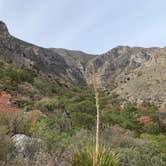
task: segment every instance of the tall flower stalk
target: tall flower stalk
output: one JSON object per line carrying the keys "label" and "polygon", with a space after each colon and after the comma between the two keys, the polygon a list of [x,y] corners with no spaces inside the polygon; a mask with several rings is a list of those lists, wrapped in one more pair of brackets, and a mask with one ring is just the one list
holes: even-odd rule
{"label": "tall flower stalk", "polygon": [[93,166],[99,166],[98,158],[99,154],[99,127],[100,119],[99,104],[99,95],[97,85],[96,73],[94,65],[92,65],[92,80],[95,97],[96,107],[96,137],[95,148],[95,152],[93,162]]}

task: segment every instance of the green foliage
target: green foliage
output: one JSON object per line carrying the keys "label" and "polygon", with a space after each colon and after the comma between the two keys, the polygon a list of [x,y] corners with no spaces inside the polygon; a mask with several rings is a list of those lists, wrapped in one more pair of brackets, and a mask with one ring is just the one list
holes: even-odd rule
{"label": "green foliage", "polygon": [[8,133],[8,135],[13,135],[19,132],[20,128],[22,128],[22,123],[23,117],[21,113],[22,112],[9,111],[5,111],[7,112],[0,112],[0,126],[4,126],[6,129],[6,133]]}
{"label": "green foliage", "polygon": [[[160,132],[161,131],[158,123],[158,119],[156,109],[157,108],[151,107],[147,110],[142,110],[137,108],[133,105],[132,104],[128,104],[124,109],[120,109],[120,110],[115,107],[111,109],[107,108],[102,112],[102,121],[104,124],[111,125],[118,124],[127,129],[133,130],[139,133],[147,132],[148,133],[154,133],[156,134]],[[139,118],[142,116],[148,116],[151,120],[152,121],[148,124],[144,124],[140,123]]]}
{"label": "green foliage", "polygon": [[75,128],[80,128],[89,129],[89,130],[93,128],[95,124],[95,121],[94,116],[91,115],[86,113],[75,112],[73,113],[72,114],[72,121]]}
{"label": "green foliage", "polygon": [[[0,90],[6,89],[20,97],[13,101],[20,107],[26,108],[30,110],[35,108],[41,110],[44,115],[40,120],[35,120],[36,114],[28,115],[31,111],[26,113],[25,112],[6,114],[5,116],[1,114],[0,116],[0,160],[5,160],[13,154],[13,146],[10,139],[10,136],[19,133],[40,138],[46,147],[46,152],[53,154],[55,153],[60,154],[64,150],[71,147],[71,144],[74,148],[83,149],[74,154],[72,162],[73,166],[92,165],[93,151],[90,147],[84,148],[88,145],[93,143],[94,135],[93,136],[96,117],[96,112],[94,96],[90,89],[85,86],[80,87],[76,85],[73,89],[62,86],[48,80],[27,70],[13,68],[12,66],[2,64],[0,70]],[[105,129],[100,132],[100,141],[113,149],[117,152],[117,148],[119,148],[120,164],[123,166],[143,166],[147,165],[158,166],[166,166],[165,135],[158,135],[162,132],[158,121],[157,108],[149,103],[143,103],[148,106],[148,110],[144,110],[137,108],[132,104],[128,104],[124,109],[120,109],[119,105],[119,100],[117,100],[117,94],[112,95],[100,100],[101,122]],[[100,150],[99,160],[103,166],[112,165],[119,165],[117,155],[115,155],[106,148]],[[29,155],[28,157],[32,159],[34,155],[40,149],[40,144],[31,144],[33,145],[28,145],[26,150]],[[147,116],[151,119],[150,123],[144,124],[140,123],[139,118],[142,116]],[[134,138],[129,130],[138,132],[142,137],[142,139]],[[109,127],[116,124],[120,125],[119,129],[114,128],[114,132],[109,130]],[[113,108],[106,107],[109,103],[113,104]],[[141,133],[157,134],[153,135],[141,134]],[[105,92],[101,95],[105,96]],[[54,96],[58,94],[60,96]]]}
{"label": "green foliage", "polygon": [[50,98],[46,97],[44,98],[43,98],[36,103],[36,108],[44,112],[51,112],[56,111],[54,110],[59,108],[59,102],[57,98]]}
{"label": "green foliage", "polygon": [[146,147],[127,148],[123,148],[118,151],[119,152],[120,160],[121,165],[123,166],[127,165],[125,166],[165,166],[166,162],[165,162],[154,152],[156,151],[152,149],[146,146]]}
{"label": "green foliage", "polygon": [[154,155],[157,155],[161,157],[165,162],[166,164],[166,147],[165,149],[166,145],[166,135],[161,135],[163,134],[157,135],[144,134],[143,136],[142,134],[142,138],[146,139],[147,140],[148,140],[150,147],[157,153]]}
{"label": "green foliage", "polygon": [[1,162],[1,161],[5,161],[13,155],[12,153],[14,150],[14,145],[13,145],[11,140],[9,136],[6,134],[6,130],[5,126],[1,126],[0,131],[0,164]]}
{"label": "green foliage", "polygon": [[13,68],[8,67],[10,68],[1,69],[1,75],[0,73],[1,79],[2,80],[6,81],[8,80],[14,83],[18,83],[17,84],[22,82],[26,82],[31,83],[33,82],[34,74],[33,74],[29,71],[21,69],[17,69],[17,70]]}
{"label": "green foliage", "polygon": [[[115,149],[119,154],[120,158],[120,162],[122,166],[124,165],[133,166],[131,165],[138,166],[144,166],[148,165],[153,166],[165,166],[166,164],[166,148],[165,150],[166,144],[166,136],[164,135],[158,135],[142,134],[140,137],[144,139],[139,139],[138,143],[132,147],[125,148],[121,148]],[[143,145],[142,142],[140,145],[140,140],[144,141]]]}
{"label": "green foliage", "polygon": [[27,83],[25,82],[32,84],[35,76],[34,73],[33,73],[30,71],[22,69],[17,69],[15,68],[11,65],[5,65],[7,66],[2,66],[0,70],[0,90],[4,90],[4,89],[9,91],[16,92],[18,88],[18,85],[22,83]]}
{"label": "green foliage", "polygon": [[60,102],[61,104],[68,113],[70,114],[72,122],[74,128],[79,128],[92,129],[94,126],[95,119],[96,113],[96,111],[94,97],[90,92],[86,91],[81,93],[77,92],[72,92],[66,93],[60,98]]}
{"label": "green foliage", "polygon": [[113,108],[114,109],[106,109],[102,114],[102,118],[104,123],[109,124],[115,124],[119,123],[122,127],[130,129],[139,129],[140,125],[137,119],[138,117],[137,111],[136,108],[131,105],[128,105],[128,106],[124,108],[124,110],[117,111],[117,110]]}
{"label": "green foliage", "polygon": [[147,124],[146,123],[143,127],[143,131],[146,133],[153,134],[159,134],[161,131],[161,129],[158,123],[156,122],[151,122]]}
{"label": "green foliage", "polygon": [[[16,111],[12,111],[13,110],[9,111],[1,111],[0,114],[0,126],[1,126],[5,127],[6,133],[10,136],[20,133],[18,134],[24,134],[30,136],[32,135],[35,130],[35,124],[39,117],[36,113],[33,118],[27,115],[34,113],[32,112],[34,111],[27,112],[29,113],[21,111],[23,110]],[[36,120],[33,120],[34,119]]]}
{"label": "green foliage", "polygon": [[[71,135],[71,131],[67,128],[69,127],[66,122],[65,119],[61,120],[60,120],[57,118],[50,118],[46,117],[42,119],[37,123],[37,132],[36,134],[40,135],[40,136],[44,141],[46,145],[48,151],[51,152],[61,151],[66,147],[68,142]],[[64,125],[65,123],[65,127]]]}
{"label": "green foliage", "polygon": [[58,91],[61,91],[59,90],[57,85],[54,85],[56,84],[49,81],[44,79],[45,78],[40,78],[36,77],[35,79],[34,77],[33,86],[35,87],[42,93],[40,94],[47,95],[58,94]]}
{"label": "green foliage", "polygon": [[[93,166],[94,151],[93,148],[89,147],[86,147],[82,150],[78,150],[74,155],[72,161],[72,166]],[[109,150],[103,147],[102,147],[99,152],[98,161],[98,165],[103,166],[117,166],[119,165],[119,161],[118,156]]]}

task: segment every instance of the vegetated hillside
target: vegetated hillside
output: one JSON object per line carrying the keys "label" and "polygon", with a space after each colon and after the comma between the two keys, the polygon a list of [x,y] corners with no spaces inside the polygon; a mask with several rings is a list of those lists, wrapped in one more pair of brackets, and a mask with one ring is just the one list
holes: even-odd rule
{"label": "vegetated hillside", "polygon": [[[138,88],[137,84],[130,82],[130,75],[137,75],[137,68],[141,68],[142,72],[148,73],[148,71],[151,71],[150,67],[144,67],[145,63],[150,63],[152,57],[160,58],[160,56],[165,57],[165,48],[145,48],[137,47],[119,46],[101,55],[92,55],[79,51],[73,51],[64,49],[50,48],[43,48],[27,43],[16,38],[10,35],[6,26],[3,22],[0,22],[0,57],[8,63],[17,65],[17,68],[27,69],[41,76],[47,80],[52,81],[58,86],[63,85],[70,87],[73,85],[84,84],[91,85],[91,63],[95,64],[97,72],[97,76],[99,87],[106,90],[111,90],[118,87],[124,86],[132,89],[132,93],[136,95],[138,93],[133,93],[138,89],[141,96],[139,101],[143,100],[147,101],[155,102],[156,104],[160,104],[165,102],[165,94],[160,92],[160,91],[164,92],[166,84],[164,80],[162,81],[158,81],[157,86],[154,86],[154,84],[148,84],[143,77],[139,77],[139,86],[143,88]],[[148,77],[148,82],[153,82],[156,76],[154,75],[158,75],[159,79],[164,79],[165,74],[160,77],[160,70],[159,65],[155,65],[154,68],[155,72],[151,72],[151,76]],[[124,96],[122,92],[122,98],[128,99],[132,99],[132,95],[129,91],[130,95],[125,95]],[[160,99],[157,97],[152,97],[149,100],[148,96],[154,96],[159,93]],[[162,69],[163,73],[166,71],[164,67]],[[118,90],[119,95],[121,95],[120,90]],[[149,88],[144,88],[148,85]],[[164,66],[165,62],[164,60],[163,65]],[[149,90],[153,88],[153,91]],[[131,100],[133,101],[138,101],[136,100]]]}
{"label": "vegetated hillside", "polygon": [[[123,165],[134,166],[146,165],[161,166],[166,166],[166,147],[165,149],[166,118],[165,107],[160,108],[152,103],[139,102],[145,100],[161,105],[164,101],[165,75],[165,49],[155,48],[133,48],[121,46],[113,49],[105,54],[99,55],[91,55],[78,51],[73,51],[62,49],[48,48],[42,48],[22,41],[10,35],[5,24],[0,21],[0,165],[9,166],[21,166],[25,165],[34,166],[43,166],[47,165],[52,166],[81,166],[81,164],[90,163],[91,166],[93,157],[91,149],[93,148],[95,137],[94,139],[96,116],[95,98],[91,86],[91,64],[94,63],[96,67],[99,85],[101,89],[99,97],[100,107],[100,152],[103,162],[111,163],[103,166],[119,166]],[[137,99],[139,104],[133,103],[127,103],[127,99],[133,102]],[[125,101],[126,104],[121,107],[121,103]],[[145,96],[150,96],[151,100]]]}

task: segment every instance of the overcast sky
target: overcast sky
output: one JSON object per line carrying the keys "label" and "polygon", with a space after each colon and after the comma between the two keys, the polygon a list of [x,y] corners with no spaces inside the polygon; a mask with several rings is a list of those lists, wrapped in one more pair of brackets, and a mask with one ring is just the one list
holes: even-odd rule
{"label": "overcast sky", "polygon": [[157,46],[166,46],[166,0],[0,0],[0,20],[3,20],[7,24],[11,34],[23,40],[45,47],[52,47],[72,49],[86,51],[84,52],[99,54],[119,45],[140,46],[146,47]]}

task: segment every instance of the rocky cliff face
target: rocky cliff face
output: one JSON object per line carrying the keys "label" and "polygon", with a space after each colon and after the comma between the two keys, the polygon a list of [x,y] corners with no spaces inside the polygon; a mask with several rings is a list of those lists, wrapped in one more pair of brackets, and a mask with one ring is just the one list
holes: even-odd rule
{"label": "rocky cliff face", "polygon": [[73,51],[62,49],[49,49],[36,46],[17,39],[9,34],[8,30],[5,24],[1,21],[0,24],[0,57],[2,58],[9,63],[16,63],[17,67],[24,68],[32,70],[37,73],[39,73],[58,81],[70,84],[85,83],[86,81],[84,77],[84,73],[85,67],[87,62],[94,57],[94,56],[81,52],[77,51]]}
{"label": "rocky cliff face", "polygon": [[[86,77],[88,82],[90,83],[90,76],[89,72],[90,68],[90,63],[94,63],[96,67],[98,75],[98,81],[101,88],[108,87],[115,87],[119,85],[119,83],[126,82],[128,78],[127,77],[128,73],[141,66],[147,61],[149,60],[152,55],[158,48],[149,48],[149,49],[138,47],[133,47],[133,48],[126,46],[119,46],[115,48],[100,56],[93,58],[89,64],[86,71]],[[125,75],[126,75],[126,79],[125,76],[120,80],[116,81],[116,76],[117,78],[120,74]]]}
{"label": "rocky cliff face", "polygon": [[17,39],[9,34],[8,30],[6,26],[3,22],[0,22],[0,58],[4,59],[7,63],[15,63],[19,67],[28,69],[61,83],[73,85],[83,83],[91,84],[91,64],[95,64],[96,67],[98,83],[100,88],[105,89],[112,90],[117,93],[122,97],[133,101],[142,100],[146,100],[151,101],[157,103],[161,103],[165,102],[166,97],[165,93],[166,87],[166,67],[165,69],[166,63],[165,59],[166,57],[166,48],[145,48],[137,47],[119,46],[111,50],[104,54],[100,55],[92,55],[79,51],[73,51],[64,49],[50,48],[49,49],[36,46]]}
{"label": "rocky cliff face", "polygon": [[[123,98],[127,99],[132,102],[140,103],[144,101],[157,104],[158,105],[166,105],[166,92],[165,94],[166,88],[166,50],[164,47],[163,49],[159,49],[155,51],[154,51],[149,60],[144,63],[144,64],[130,72],[127,76],[128,80],[118,85],[118,87],[112,91],[120,95],[121,98]],[[120,80],[125,78],[125,76],[121,75],[115,78],[117,82]]]}

